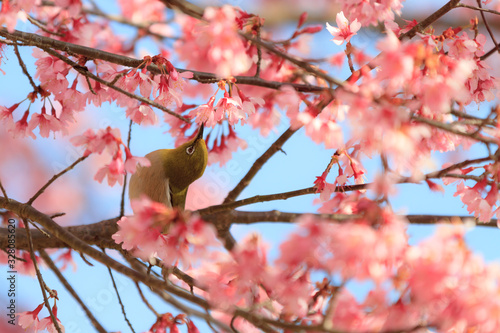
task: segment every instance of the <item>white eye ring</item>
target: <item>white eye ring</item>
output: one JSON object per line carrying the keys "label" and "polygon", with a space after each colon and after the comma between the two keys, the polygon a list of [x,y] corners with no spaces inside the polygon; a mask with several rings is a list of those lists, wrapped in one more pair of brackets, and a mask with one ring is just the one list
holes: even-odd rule
{"label": "white eye ring", "polygon": [[193,146],[189,146],[186,148],[186,152],[188,155],[192,155],[194,152],[195,151],[195,147]]}

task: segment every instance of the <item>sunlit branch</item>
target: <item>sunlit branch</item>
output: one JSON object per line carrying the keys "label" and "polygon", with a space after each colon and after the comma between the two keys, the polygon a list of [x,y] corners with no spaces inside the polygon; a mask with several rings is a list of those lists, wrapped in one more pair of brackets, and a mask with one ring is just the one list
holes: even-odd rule
{"label": "sunlit branch", "polygon": [[46,26],[36,19],[30,15],[27,15],[27,18],[29,22],[33,24],[39,28],[43,31],[49,34],[61,37],[64,37],[64,34],[56,32],[50,31],[50,30],[46,28]]}
{"label": "sunlit branch", "polygon": [[81,307],[89,319],[96,330],[101,333],[108,333],[106,331],[88,308],[83,301],[76,292],[71,285],[66,279],[47,253],[46,253],[44,249],[39,249],[38,251],[42,259],[53,272],[57,277],[61,283],[76,301]]}
{"label": "sunlit branch", "polygon": [[[219,213],[205,214],[201,215],[203,219],[216,225],[222,216],[227,217],[232,224],[275,223],[293,223],[301,216],[311,214],[317,217],[340,223],[354,219],[359,218],[359,215],[330,214],[319,214],[303,212],[301,213],[295,213],[276,211],[243,211],[233,210],[228,212],[224,211]],[[115,218],[91,224],[68,227],[63,228],[76,237],[89,245],[93,245],[110,249],[122,250],[120,246],[110,237],[118,231]],[[67,244],[53,237],[48,237],[40,231],[32,231],[33,246],[35,250],[54,248],[70,248]],[[434,224],[443,219],[452,219],[453,215],[448,216],[434,215],[407,215],[406,218],[413,224]],[[28,240],[24,229],[18,229],[16,232],[16,247],[21,250],[28,250]],[[459,218],[476,221],[478,226],[493,227],[497,226],[497,220],[493,219],[485,223],[479,222],[472,216],[458,216]],[[8,244],[8,237],[9,231],[5,228],[0,228],[0,247],[5,248]],[[0,208],[7,199],[0,197]]]}
{"label": "sunlit branch", "polygon": [[[312,187],[306,188],[299,190],[268,195],[257,195],[253,197],[248,198],[232,202],[225,203],[218,205],[211,206],[207,208],[201,209],[197,211],[200,214],[210,214],[218,212],[230,210],[239,207],[256,203],[278,200],[285,200],[293,197],[316,193],[318,189],[314,186]],[[352,185],[338,186],[334,192],[341,192],[354,191],[364,189],[366,189],[369,184],[361,184],[357,185]]]}
{"label": "sunlit branch", "polygon": [[428,17],[419,23],[406,33],[401,35],[400,39],[408,38],[410,39],[414,37],[417,33],[424,30],[434,22],[441,18],[445,14],[454,8],[456,8],[460,1],[461,0],[451,0]]}
{"label": "sunlit branch", "polygon": [[[0,28],[0,35],[10,40],[21,42],[27,46],[35,46],[45,50],[48,48],[54,49],[73,54],[78,54],[90,59],[98,59],[131,68],[143,68],[145,62],[141,59],[137,59],[100,50],[76,44],[66,42],[35,34],[15,30],[12,34],[3,28]],[[285,85],[289,85],[299,92],[321,92],[329,89],[329,88],[307,84],[302,84],[287,82],[270,81],[252,76],[235,76],[236,82],[240,84],[244,84],[263,87],[273,89],[278,89]],[[180,72],[189,72],[193,73],[192,79],[202,82],[206,80],[211,80],[216,82],[219,78],[215,75],[210,73],[177,68],[175,69]],[[160,74],[160,69],[155,65],[149,65],[148,69],[151,73]]]}
{"label": "sunlit branch", "polygon": [[258,39],[249,34],[240,33],[241,36],[258,46],[264,48],[268,51],[275,54],[284,59],[303,69],[309,73],[330,83],[339,87],[344,87],[344,83],[341,81],[330,76],[325,72],[318,69],[309,64],[308,62],[290,55],[279,50],[272,44],[268,42],[261,39]]}
{"label": "sunlit branch", "polygon": [[485,158],[481,158],[470,160],[465,160],[461,162],[453,164],[447,167],[440,170],[429,173],[425,175],[426,179],[438,178],[442,178],[445,174],[447,174],[451,171],[461,169],[468,166],[472,164],[477,164],[489,161],[493,160],[492,159],[491,157],[483,157]]}
{"label": "sunlit branch", "polygon": [[163,3],[168,7],[171,8],[176,8],[178,9],[185,14],[198,19],[202,19],[203,13],[203,9],[200,7],[187,1],[181,0],[159,0]]}

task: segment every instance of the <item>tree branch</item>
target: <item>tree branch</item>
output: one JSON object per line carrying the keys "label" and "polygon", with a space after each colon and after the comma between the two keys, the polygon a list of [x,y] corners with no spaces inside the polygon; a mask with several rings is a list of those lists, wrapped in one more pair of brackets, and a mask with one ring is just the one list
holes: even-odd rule
{"label": "tree branch", "polygon": [[[0,28],[0,35],[10,40],[21,42],[25,45],[30,46],[35,46],[44,49],[49,48],[73,54],[77,54],[90,59],[97,59],[132,68],[141,68],[145,65],[143,60],[120,55],[97,49],[61,41],[47,37],[25,32],[17,31],[10,33],[5,28]],[[328,90],[330,88],[306,84],[301,84],[285,82],[271,81],[266,80],[252,76],[235,76],[237,84],[244,84],[263,87],[273,89],[278,89],[285,85],[289,85],[300,92],[320,92]],[[203,83],[208,80],[213,81],[219,79],[215,74],[179,68],[175,68],[179,72],[189,72],[193,73],[192,79]],[[156,74],[161,74],[160,70],[156,65],[152,64],[147,67],[150,72]]]}
{"label": "tree branch", "polygon": [[[269,211],[243,211],[233,210],[233,211],[200,215],[204,220],[217,225],[221,216],[225,216],[234,224],[275,223],[295,223],[298,218],[304,215],[312,215],[318,218],[325,219],[335,222],[342,223],[350,220],[359,218],[359,215],[337,214],[326,214],[304,213],[283,212],[275,210]],[[91,224],[67,227],[62,228],[66,231],[87,244],[110,249],[121,250],[120,246],[110,237],[118,231],[116,223],[117,219],[110,219]],[[478,226],[493,227],[497,228],[497,220],[493,219],[486,223],[480,223],[477,219],[472,216],[436,215],[420,215],[409,215],[403,216],[412,224],[435,224],[442,220],[451,220],[454,216],[463,219],[474,220]],[[69,248],[67,244],[56,238],[52,237],[47,237],[43,232],[36,230],[31,231],[34,250],[53,248]],[[20,250],[28,250],[28,244],[25,229],[16,229],[16,248]],[[8,237],[9,231],[5,228],[0,228],[0,247],[5,248],[8,244]],[[6,200],[0,196],[0,208]]]}
{"label": "tree branch", "polygon": [[454,8],[456,8],[460,1],[461,0],[451,0],[431,15],[419,23],[406,33],[401,35],[400,39],[408,38],[410,39],[414,37],[417,33],[422,31],[426,29],[430,25],[448,12]]}

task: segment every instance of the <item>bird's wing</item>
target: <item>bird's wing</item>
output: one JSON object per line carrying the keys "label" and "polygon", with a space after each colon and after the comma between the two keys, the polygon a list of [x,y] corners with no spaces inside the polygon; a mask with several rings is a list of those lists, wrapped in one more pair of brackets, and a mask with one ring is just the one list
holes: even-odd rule
{"label": "bird's wing", "polygon": [[166,198],[164,204],[168,207],[172,208],[173,207],[173,203],[172,199],[173,195],[172,194],[172,190],[170,186],[169,185],[169,180],[167,177],[165,180],[165,188],[166,192],[165,194]]}

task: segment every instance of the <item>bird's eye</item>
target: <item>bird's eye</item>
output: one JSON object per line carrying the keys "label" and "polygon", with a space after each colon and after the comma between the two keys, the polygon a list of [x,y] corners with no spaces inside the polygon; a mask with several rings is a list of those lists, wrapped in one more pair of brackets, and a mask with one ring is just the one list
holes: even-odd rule
{"label": "bird's eye", "polygon": [[193,146],[189,146],[186,148],[186,152],[188,155],[192,155],[194,152],[195,151],[195,147]]}

